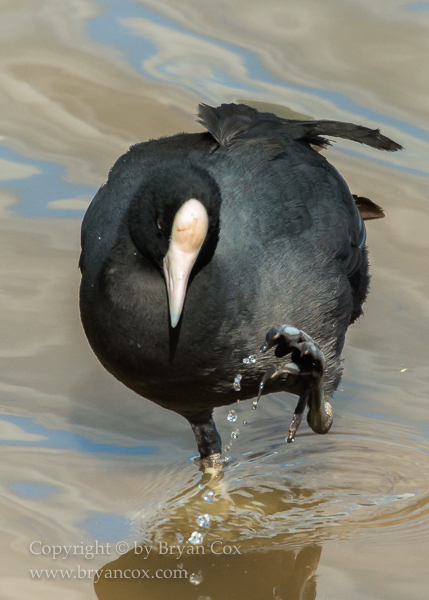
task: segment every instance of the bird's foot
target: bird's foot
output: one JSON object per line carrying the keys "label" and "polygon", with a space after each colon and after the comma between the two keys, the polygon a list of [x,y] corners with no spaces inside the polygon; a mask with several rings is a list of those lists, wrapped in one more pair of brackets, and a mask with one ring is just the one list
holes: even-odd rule
{"label": "bird's foot", "polygon": [[307,422],[313,431],[320,434],[326,434],[329,430],[333,421],[332,407],[328,401],[324,399],[322,382],[326,364],[325,357],[318,343],[313,340],[308,334],[294,327],[285,325],[273,327],[268,331],[264,345],[260,348],[260,353],[264,353],[275,346],[275,355],[279,358],[288,356],[289,360],[284,364],[274,365],[268,369],[261,380],[258,397],[254,405],[255,406],[259,400],[266,383],[275,379],[281,375],[286,374],[297,376],[306,380],[307,384],[298,401],[291,424],[286,438],[287,442],[292,442],[302,420],[302,416],[307,404],[309,408],[307,416]]}
{"label": "bird's foot", "polygon": [[216,453],[202,458],[200,462],[201,466],[200,470],[208,474],[213,475],[217,475],[222,469],[222,457],[221,453]]}

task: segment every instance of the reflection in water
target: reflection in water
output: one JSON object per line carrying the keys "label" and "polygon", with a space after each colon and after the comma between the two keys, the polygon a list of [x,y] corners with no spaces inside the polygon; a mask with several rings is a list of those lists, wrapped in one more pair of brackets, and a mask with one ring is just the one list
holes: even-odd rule
{"label": "reflection in water", "polygon": [[[316,581],[314,575],[318,566],[322,548],[316,544],[311,544],[295,549],[283,549],[255,551],[245,551],[241,554],[214,554],[207,549],[204,555],[187,555],[178,560],[176,555],[161,555],[155,550],[145,559],[133,551],[106,565],[97,573],[96,594],[99,600],[146,599],[154,600],[172,597],[185,600],[203,598],[233,600],[240,598],[287,600],[314,600],[316,596]],[[222,548],[228,552],[235,548],[225,544]],[[221,546],[214,546],[215,551],[219,553]],[[120,577],[124,572],[131,578]],[[159,577],[151,578],[157,572]],[[174,584],[171,578],[173,573]]]}
{"label": "reflection in water", "polygon": [[[104,565],[95,576],[95,589],[99,599],[140,598],[165,598],[174,591],[174,598],[216,598],[263,598],[316,599],[316,572],[324,543],[396,531],[404,544],[426,538],[428,531],[429,500],[427,447],[416,430],[409,430],[407,438],[401,437],[400,426],[396,429],[397,443],[377,431],[384,423],[361,419],[358,425],[360,436],[344,430],[320,442],[314,436],[306,435],[290,452],[283,445],[273,444],[264,452],[246,451],[239,461],[233,459],[222,473],[213,478],[206,474],[200,476],[193,466],[174,465],[146,481],[150,491],[145,496],[141,512],[134,520],[135,542],[130,543],[131,550],[119,558]],[[263,441],[281,431],[270,422],[245,430],[246,447],[262,447]],[[420,472],[419,480],[411,482],[408,475],[418,465]],[[384,460],[386,451],[392,456],[389,464]],[[196,594],[192,584],[201,578]],[[171,574],[176,570],[184,569],[186,574]],[[416,454],[417,445],[421,450],[420,458]]]}
{"label": "reflection in water", "polygon": [[[314,577],[323,547],[295,531],[292,524],[288,533],[288,516],[300,511],[305,520],[305,512],[317,505],[315,491],[291,485],[286,495],[280,495],[280,490],[272,489],[264,484],[248,487],[242,486],[228,494],[225,478],[218,476],[212,480],[204,474],[200,481],[195,481],[160,506],[151,524],[146,525],[144,538],[130,545],[132,549],[114,561],[106,564],[94,575],[96,596],[101,600],[128,598],[165,599],[173,593],[175,598],[204,598],[234,600],[238,598],[273,598],[277,600],[314,600],[316,596],[316,582]],[[271,522],[265,538],[261,537],[260,521],[267,518]],[[209,511],[210,518],[201,519]]]}

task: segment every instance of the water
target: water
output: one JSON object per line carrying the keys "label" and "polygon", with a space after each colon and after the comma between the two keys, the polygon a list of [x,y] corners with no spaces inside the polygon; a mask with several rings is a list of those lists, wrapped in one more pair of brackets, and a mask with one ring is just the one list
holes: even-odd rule
{"label": "water", "polygon": [[257,356],[255,355],[251,355],[251,356],[243,358],[243,363],[246,364],[252,364],[256,363],[257,359]]}
{"label": "water", "polygon": [[[299,3],[224,2],[128,0],[24,0],[19,5],[4,1],[0,84],[2,93],[0,225],[1,265],[0,357],[2,402],[0,423],[1,465],[2,598],[142,598],[281,599],[423,600],[427,599],[429,550],[428,357],[429,322],[428,161],[429,156],[427,46],[429,18],[427,3],[304,0]],[[196,444],[185,420],[133,395],[104,371],[92,354],[82,333],[77,309],[79,230],[84,210],[118,156],[135,142],[183,131],[200,131],[193,118],[199,102],[241,101],[276,103],[305,116],[356,122],[377,127],[405,146],[406,152],[388,154],[340,141],[325,152],[357,194],[373,199],[386,210],[386,219],[367,224],[373,287],[362,318],[347,334],[342,385],[334,400],[334,426],[327,436],[315,436],[303,422],[293,445],[283,442],[297,398],[279,394],[266,397],[254,413],[250,402],[240,404],[239,418],[249,420],[218,480],[208,481],[192,461]],[[93,557],[76,550],[63,560],[38,551],[43,546],[94,547]],[[33,578],[29,569],[75,569],[76,578]],[[188,543],[200,516],[210,510],[210,522],[201,544]],[[225,441],[230,436],[229,407],[218,409],[216,419]],[[108,577],[108,569],[140,569],[140,578]],[[204,580],[195,588],[188,577],[201,571]],[[187,578],[167,576],[183,566]],[[153,575],[161,568],[163,577],[142,577],[142,569]]]}
{"label": "water", "polygon": [[258,397],[252,402],[252,410],[256,410],[259,404],[259,403],[261,396],[262,391],[264,386],[265,385],[261,382],[259,385]]}
{"label": "water", "polygon": [[233,384],[234,390],[238,392],[239,391],[241,390],[241,385],[242,375],[237,375],[234,380]]}
{"label": "water", "polygon": [[201,515],[197,518],[197,522],[198,526],[206,528],[209,527],[211,520],[210,515],[206,513]]}
{"label": "water", "polygon": [[215,494],[213,490],[208,490],[203,496],[203,500],[207,503],[211,503],[213,501]]}
{"label": "water", "polygon": [[188,538],[188,543],[194,545],[201,545],[204,539],[204,535],[201,533],[197,531],[194,531],[191,535],[189,539]]}
{"label": "water", "polygon": [[189,582],[196,586],[201,584],[203,580],[203,575],[201,570],[196,573],[192,573],[189,577]]}
{"label": "water", "polygon": [[236,411],[232,409],[228,412],[227,419],[229,422],[234,423],[236,422],[238,417],[237,416]]}

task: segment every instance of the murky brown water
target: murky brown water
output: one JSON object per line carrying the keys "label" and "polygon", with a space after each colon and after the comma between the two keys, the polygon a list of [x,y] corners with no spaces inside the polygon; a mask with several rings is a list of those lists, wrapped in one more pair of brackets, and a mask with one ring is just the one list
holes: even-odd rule
{"label": "murky brown water", "polygon": [[[429,262],[428,110],[429,2],[407,5],[396,0],[258,1],[237,2],[92,0],[2,0],[0,79],[1,100],[0,193],[0,278],[1,500],[2,574],[0,594],[3,599],[235,599],[426,600],[429,596],[429,351]],[[319,438],[303,426],[293,446],[283,442],[295,399],[282,394],[263,398],[256,412],[246,402],[236,407],[237,423],[227,423],[227,408],[218,410],[216,420],[226,442],[233,428],[240,430],[222,479],[206,481],[193,462],[195,443],[187,422],[130,393],[102,370],[85,341],[77,311],[79,231],[83,210],[117,157],[133,142],[181,131],[199,131],[193,117],[199,101],[215,102],[240,100],[281,104],[310,117],[340,119],[378,126],[407,149],[392,156],[342,142],[326,153],[357,194],[368,196],[385,208],[387,218],[368,225],[372,268],[372,290],[363,318],[349,330],[344,355],[346,370],[334,403],[335,419],[331,434]],[[203,532],[205,554],[188,554],[193,531]],[[210,527],[197,526],[197,517],[208,513]],[[177,546],[187,548],[179,559]]]}

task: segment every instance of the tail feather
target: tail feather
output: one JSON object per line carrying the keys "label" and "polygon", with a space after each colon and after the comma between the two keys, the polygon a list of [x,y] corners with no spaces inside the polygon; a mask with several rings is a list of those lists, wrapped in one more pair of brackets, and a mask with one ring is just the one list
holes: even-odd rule
{"label": "tail feather", "polygon": [[198,117],[197,121],[203,125],[211,134],[218,143],[222,146],[230,145],[235,138],[250,129],[252,120],[245,112],[238,114],[223,108],[228,108],[237,105],[221,105],[221,107],[215,108],[203,103],[198,106]]}
{"label": "tail feather", "polygon": [[361,143],[378,149],[392,152],[402,149],[402,146],[380,133],[380,129],[372,129],[350,123],[340,122],[334,121],[323,120],[311,122],[301,123],[310,129],[308,131],[309,135],[338,137]]}
{"label": "tail feather", "polygon": [[363,220],[371,220],[380,218],[384,218],[385,214],[383,209],[378,205],[366,197],[362,197],[354,194],[353,195],[354,200]]}

